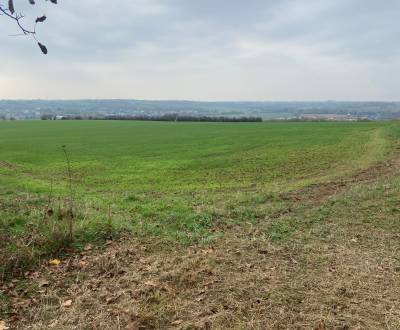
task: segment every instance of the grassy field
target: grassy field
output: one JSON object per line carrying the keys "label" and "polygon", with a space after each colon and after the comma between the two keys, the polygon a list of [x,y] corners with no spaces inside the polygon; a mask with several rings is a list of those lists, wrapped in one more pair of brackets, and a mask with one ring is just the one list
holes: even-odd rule
{"label": "grassy field", "polygon": [[2,186],[14,188],[36,193],[47,193],[50,179],[55,180],[58,191],[63,191],[65,164],[61,146],[66,145],[73,161],[78,193],[119,193],[123,192],[142,193],[154,192],[173,193],[185,193],[223,189],[237,189],[253,187],[275,191],[292,188],[310,182],[340,175],[382,159],[389,146],[385,134],[392,124],[370,123],[305,123],[239,124],[115,122],[6,122],[0,123],[0,142],[2,160],[17,166],[21,175],[15,175],[5,167],[1,168]]}
{"label": "grassy field", "polygon": [[[287,207],[285,201],[279,198],[279,194],[309,185],[328,181],[351,174],[389,157],[397,125],[390,123],[263,123],[257,124],[110,122],[97,121],[45,122],[0,122],[0,148],[1,152],[0,181],[1,214],[0,233],[6,237],[30,235],[32,230],[44,232],[49,225],[42,217],[49,206],[58,216],[69,208],[69,189],[65,155],[61,149],[64,144],[71,160],[75,217],[76,244],[103,237],[111,223],[113,231],[127,230],[139,234],[149,234],[183,242],[212,240],[218,233],[211,229],[220,222],[232,222],[249,221],[275,213]],[[59,231],[65,231],[63,222],[50,226],[55,232],[44,235],[60,235]],[[36,244],[37,253],[47,252],[45,247],[41,252],[41,244]],[[49,246],[50,251],[57,247]]]}
{"label": "grassy field", "polygon": [[[397,150],[400,127],[397,122],[319,123],[170,123],[115,121],[28,121],[24,122],[0,122],[0,266],[5,275],[23,271],[43,259],[62,256],[64,252],[71,253],[71,247],[84,253],[88,243],[100,243],[121,237],[133,237],[137,242],[115,246],[115,251],[136,249],[134,254],[151,259],[170,275],[163,279],[144,269],[139,257],[133,260],[114,256],[123,267],[134,270],[148,290],[145,301],[137,301],[139,328],[165,328],[186,324],[188,329],[197,325],[189,322],[192,318],[189,300],[198,294],[208,275],[217,282],[209,298],[210,310],[221,304],[236,305],[230,312],[224,312],[212,322],[218,328],[261,328],[268,323],[271,328],[285,328],[292,324],[317,327],[322,318],[328,326],[350,325],[365,328],[382,325],[381,317],[357,323],[348,313],[342,323],[318,310],[318,293],[322,295],[324,282],[320,275],[328,276],[346,286],[345,277],[359,272],[368,283],[371,270],[357,260],[357,252],[370,259],[373,268],[385,267],[383,259],[390,265],[386,280],[396,281],[398,277],[398,240],[400,191],[397,173]],[[66,160],[61,146],[65,146],[71,160],[74,236],[72,246],[68,245],[70,194]],[[248,284],[267,275],[280,278],[267,293]],[[108,327],[117,329],[118,325],[104,308],[104,318],[90,321],[86,328]],[[171,300],[164,289],[155,290],[162,281],[182,287],[185,295]],[[310,300],[310,317],[299,318],[296,302]],[[67,312],[61,315],[60,323],[66,328],[83,321]],[[111,252],[106,252],[95,260],[89,272],[98,272]],[[52,312],[41,310],[43,316],[35,326],[39,329],[56,317]],[[395,329],[397,313],[389,311],[386,315],[387,328]],[[11,302],[2,294],[4,315],[8,315]],[[376,279],[370,290],[378,290],[388,283]],[[52,293],[65,299],[67,293],[54,286]],[[258,302],[239,299],[247,290]],[[69,287],[69,295],[86,295]],[[217,302],[223,291],[229,301]],[[299,293],[314,285],[307,297]],[[83,277],[83,284],[93,285],[90,278]],[[376,307],[383,309],[399,305],[394,303]],[[193,247],[207,252],[193,255]],[[374,239],[384,240],[379,247],[374,246]],[[392,284],[391,297],[400,289]],[[324,307],[334,303],[320,298]],[[72,272],[71,283],[81,276]],[[261,303],[273,297],[275,303]],[[355,296],[364,294],[364,286]],[[238,270],[243,278],[235,278]],[[356,290],[337,287],[336,290]],[[62,281],[56,276],[52,282]]]}

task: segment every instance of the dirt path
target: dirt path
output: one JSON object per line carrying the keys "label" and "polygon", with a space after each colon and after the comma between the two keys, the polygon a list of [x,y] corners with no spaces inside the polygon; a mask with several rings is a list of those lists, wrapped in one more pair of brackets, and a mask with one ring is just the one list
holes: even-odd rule
{"label": "dirt path", "polygon": [[392,176],[399,172],[400,168],[400,146],[396,148],[396,154],[390,159],[384,162],[379,163],[357,172],[351,176],[325,183],[308,185],[308,186],[302,189],[286,193],[280,195],[283,199],[298,205],[302,205],[306,204],[311,205],[318,205],[331,198],[345,193],[350,187],[356,184],[364,184],[373,183]]}

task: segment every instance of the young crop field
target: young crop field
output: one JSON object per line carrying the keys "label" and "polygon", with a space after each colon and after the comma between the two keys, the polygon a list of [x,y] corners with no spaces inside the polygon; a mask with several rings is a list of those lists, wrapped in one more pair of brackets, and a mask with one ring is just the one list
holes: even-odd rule
{"label": "young crop field", "polygon": [[0,121],[0,269],[4,283],[0,288],[0,317],[17,328],[98,329],[147,329],[156,328],[207,329],[324,328],[395,329],[400,328],[400,158],[399,151],[400,125],[396,122],[191,123],[114,121]]}

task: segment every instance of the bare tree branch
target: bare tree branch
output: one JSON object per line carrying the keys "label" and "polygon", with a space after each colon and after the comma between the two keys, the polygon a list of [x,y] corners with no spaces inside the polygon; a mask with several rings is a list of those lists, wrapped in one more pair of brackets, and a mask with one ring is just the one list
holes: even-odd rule
{"label": "bare tree branch", "polygon": [[[43,54],[47,54],[47,50],[46,46],[39,42],[36,37],[36,25],[43,22],[48,18],[44,15],[36,18],[35,23],[33,30],[23,27],[22,20],[25,16],[16,12],[14,4],[14,0],[8,0],[8,6],[4,5],[5,4],[0,4],[0,16],[4,16],[14,21],[22,32],[22,35],[27,35],[33,37],[37,43]],[[35,5],[36,4],[35,0],[28,0],[31,5]],[[57,0],[50,0],[50,3],[57,4]]]}

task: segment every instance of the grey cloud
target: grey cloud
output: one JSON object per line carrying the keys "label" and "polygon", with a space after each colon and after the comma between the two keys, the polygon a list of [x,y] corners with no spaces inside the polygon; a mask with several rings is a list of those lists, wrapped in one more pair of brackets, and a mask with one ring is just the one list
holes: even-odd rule
{"label": "grey cloud", "polygon": [[397,40],[400,30],[398,19],[400,12],[400,3],[396,0],[377,1],[373,0],[206,0],[199,1],[181,0],[90,0],[82,1],[66,0],[53,7],[44,1],[38,9],[25,5],[20,8],[29,16],[46,13],[50,19],[40,29],[40,38],[49,46],[50,54],[45,60],[27,39],[7,37],[14,30],[10,23],[0,17],[1,41],[0,60],[8,64],[0,75],[0,97],[19,97],[17,88],[4,83],[11,78],[31,86],[40,73],[40,85],[49,87],[45,93],[36,88],[25,86],[24,96],[53,97],[104,97],[236,99],[309,99],[332,98],[374,99],[378,98],[397,99],[398,78],[389,75],[400,68],[398,57],[400,50]]}

